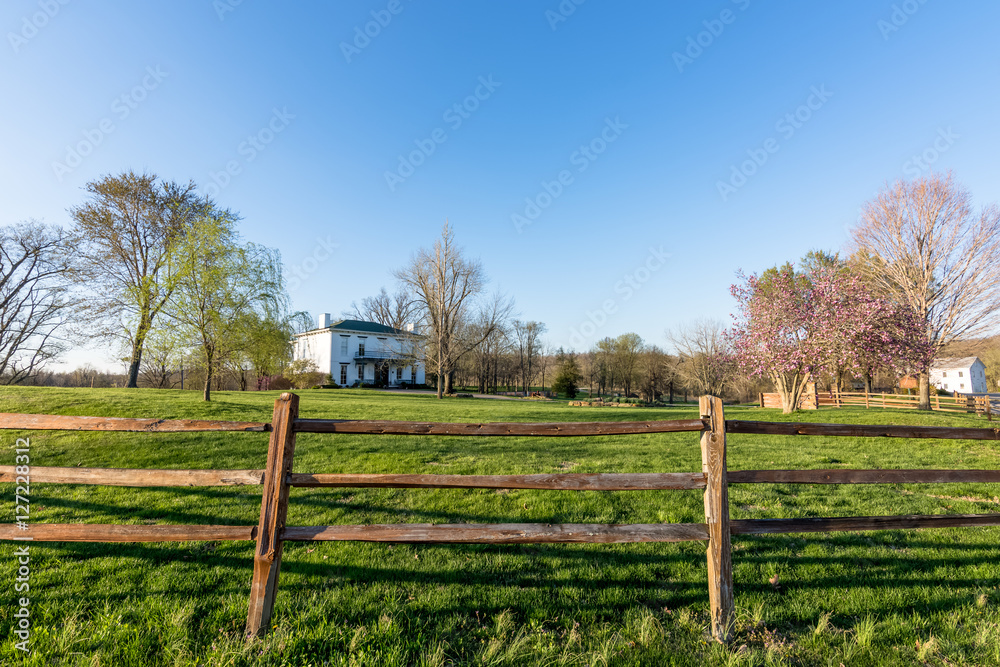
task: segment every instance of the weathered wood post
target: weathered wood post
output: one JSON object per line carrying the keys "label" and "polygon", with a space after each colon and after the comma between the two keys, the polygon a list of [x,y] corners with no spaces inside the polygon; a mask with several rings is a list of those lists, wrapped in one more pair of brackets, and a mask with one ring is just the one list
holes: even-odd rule
{"label": "weathered wood post", "polygon": [[272,421],[272,428],[264,477],[261,513],[257,531],[255,555],[246,633],[248,638],[260,636],[266,633],[270,622],[278,580],[283,543],[279,536],[285,525],[289,488],[286,477],[291,473],[295,442],[294,423],[298,416],[298,395],[284,392],[275,402]]}
{"label": "weathered wood post", "polygon": [[707,554],[708,577],[712,627],[712,634],[717,640],[724,643],[729,641],[734,623],[734,607],[732,573],[728,487],[726,467],[726,450],[725,421],[722,398],[702,395],[699,400],[701,417],[708,420],[708,426],[702,431],[701,448],[706,484],[704,498],[706,522],[709,535]]}

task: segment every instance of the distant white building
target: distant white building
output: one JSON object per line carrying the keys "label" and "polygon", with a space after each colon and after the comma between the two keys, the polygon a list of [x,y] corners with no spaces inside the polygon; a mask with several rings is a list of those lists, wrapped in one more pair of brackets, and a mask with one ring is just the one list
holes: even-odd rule
{"label": "distant white building", "polygon": [[930,383],[939,389],[966,394],[987,393],[986,366],[978,357],[966,357],[964,358],[939,358],[932,363],[930,371]]}
{"label": "distant white building", "polygon": [[337,385],[351,386],[361,382],[382,386],[422,385],[425,381],[425,371],[419,360],[419,351],[422,339],[413,325],[408,326],[409,332],[375,323],[356,320],[331,321],[331,314],[325,313],[318,316],[318,328],[296,335],[293,341],[294,360],[311,359],[320,372],[329,373]]}

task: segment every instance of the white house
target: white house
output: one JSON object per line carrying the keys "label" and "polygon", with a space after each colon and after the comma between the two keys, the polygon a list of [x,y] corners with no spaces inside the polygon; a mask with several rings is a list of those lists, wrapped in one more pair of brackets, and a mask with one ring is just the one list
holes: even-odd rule
{"label": "white house", "polygon": [[932,363],[930,371],[930,383],[937,388],[964,394],[978,394],[987,392],[986,370],[985,364],[977,357],[967,357],[963,358],[939,358]]}
{"label": "white house", "polygon": [[318,316],[318,328],[295,335],[293,342],[295,360],[308,359],[313,361],[320,372],[328,372],[336,383],[342,386],[351,386],[361,382],[382,386],[420,385],[425,383],[425,372],[418,355],[422,339],[413,325],[408,325],[409,332],[371,322],[352,320],[331,321],[331,314],[325,313]]}

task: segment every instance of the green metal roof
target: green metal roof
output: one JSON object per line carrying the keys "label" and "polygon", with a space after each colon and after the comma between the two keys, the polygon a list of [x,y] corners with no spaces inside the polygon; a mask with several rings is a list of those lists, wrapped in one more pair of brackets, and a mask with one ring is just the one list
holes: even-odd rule
{"label": "green metal roof", "polygon": [[411,332],[409,332],[373,322],[345,319],[332,324],[327,328],[363,332],[367,333],[397,335],[416,335]]}

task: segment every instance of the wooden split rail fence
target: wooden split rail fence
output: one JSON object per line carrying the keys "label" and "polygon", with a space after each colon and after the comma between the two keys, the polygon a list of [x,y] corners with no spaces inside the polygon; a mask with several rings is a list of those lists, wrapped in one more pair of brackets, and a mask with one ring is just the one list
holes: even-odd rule
{"label": "wooden split rail fence", "polygon": [[[915,409],[919,408],[919,396],[906,394],[888,394],[882,393],[829,391],[817,393],[817,407],[837,407],[852,406],[870,408],[884,408]],[[936,411],[964,413],[974,413],[987,416],[992,422],[996,400],[987,395],[967,395],[943,396],[933,393],[930,398],[932,409]]]}
{"label": "wooden split rail fence", "polygon": [[[734,613],[730,535],[1000,525],[1000,514],[729,520],[728,485],[746,483],[850,484],[973,482],[1000,483],[999,470],[727,470],[726,434],[962,439],[1000,441],[1000,429],[726,421],[720,398],[701,397],[699,419],[666,421],[565,423],[436,423],[298,418],[298,396],[285,393],[276,400],[271,423],[107,418],[10,414],[0,414],[0,429],[168,432],[224,431],[270,432],[267,462],[264,470],[151,470],[30,467],[30,480],[19,476],[16,466],[0,466],[0,482],[86,484],[140,487],[258,485],[264,487],[258,526],[195,525],[30,524],[26,531],[13,524],[0,524],[1,540],[104,542],[254,541],[256,545],[246,632],[249,638],[266,633],[272,614],[284,541],[369,541],[373,542],[509,544],[524,543],[605,543],[706,541],[712,634],[721,641],[729,641],[733,627]],[[292,473],[296,433],[470,436],[596,436],[683,432],[701,432],[702,472],[505,475],[345,474]],[[464,488],[631,491],[646,490],[704,490],[705,523],[627,524],[429,524],[285,526],[291,487]]]}
{"label": "wooden split rail fence", "polygon": [[[920,398],[916,395],[863,392],[817,391],[811,382],[800,397],[798,407],[802,410],[813,410],[825,408],[839,408],[848,406],[872,408],[918,409]],[[1000,398],[992,397],[988,395],[968,395],[942,396],[935,393],[930,396],[931,409],[935,411],[963,413],[973,413],[986,416],[990,422],[994,414],[1000,414]],[[781,393],[758,393],[758,405],[763,408],[779,409],[783,408]]]}

